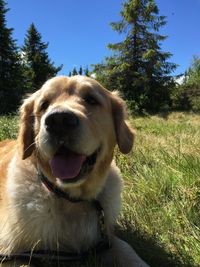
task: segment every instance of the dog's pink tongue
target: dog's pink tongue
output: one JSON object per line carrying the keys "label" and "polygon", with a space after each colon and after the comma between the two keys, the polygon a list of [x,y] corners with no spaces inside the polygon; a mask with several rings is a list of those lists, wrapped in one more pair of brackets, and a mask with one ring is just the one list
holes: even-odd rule
{"label": "dog's pink tongue", "polygon": [[77,154],[73,152],[69,151],[66,153],[56,154],[50,162],[50,166],[53,174],[54,176],[60,179],[71,179],[76,177],[79,173],[81,169],[82,165],[86,158],[86,156]]}

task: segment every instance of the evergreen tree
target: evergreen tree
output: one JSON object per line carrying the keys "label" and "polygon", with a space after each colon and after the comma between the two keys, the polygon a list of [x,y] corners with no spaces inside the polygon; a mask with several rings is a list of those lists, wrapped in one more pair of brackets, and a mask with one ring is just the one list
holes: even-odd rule
{"label": "evergreen tree", "polygon": [[84,75],[89,77],[90,75],[88,67],[85,67],[87,68],[83,70],[82,66],[81,65],[78,71],[77,70],[75,66],[72,71],[70,71],[68,76],[71,77],[71,76],[80,75]]}
{"label": "evergreen tree", "polygon": [[84,71],[85,76],[90,77],[90,73],[88,67],[86,67]]}
{"label": "evergreen tree", "polygon": [[78,74],[81,75],[83,74],[83,70],[81,66],[79,69],[79,70]]}
{"label": "evergreen tree", "polygon": [[6,28],[6,20],[5,16],[9,9],[6,8],[6,3],[4,0],[0,0],[0,104],[1,102],[0,109],[0,113],[6,113],[10,112],[15,111],[18,106],[20,102],[20,99],[23,93],[23,74],[22,67],[20,63],[20,58],[17,47],[15,42],[12,38],[12,34],[13,30],[12,28]]}
{"label": "evergreen tree", "polygon": [[26,69],[26,71],[30,88],[31,91],[35,91],[40,88],[43,83],[50,78],[56,75],[62,68],[62,66],[56,67],[55,68],[54,64],[49,58],[48,54],[46,50],[48,47],[48,43],[44,43],[41,39],[42,39],[41,35],[37,30],[34,24],[32,23],[29,28],[26,36],[24,41],[24,45],[22,48],[22,53],[24,58],[24,62]]}
{"label": "evergreen tree", "polygon": [[194,56],[190,67],[189,68],[186,72],[185,75],[186,79],[185,77],[185,84],[193,85],[196,86],[196,85],[200,86],[200,57],[196,56]]}
{"label": "evergreen tree", "polygon": [[176,67],[176,65],[167,61],[171,55],[170,53],[161,51],[161,42],[167,37],[159,34],[159,29],[166,24],[165,17],[159,15],[159,10],[154,0],[129,0],[123,4],[123,8],[121,13],[122,21],[111,23],[113,30],[126,34],[125,40],[115,44],[109,44],[108,48],[114,51],[114,55],[107,58],[103,64],[94,65],[94,71],[97,75],[97,79],[101,80],[108,88],[113,89],[121,90],[126,98],[131,101],[137,106],[139,110],[157,110],[166,104],[170,104],[170,91],[172,87],[173,80],[170,74]]}
{"label": "evergreen tree", "polygon": [[76,67],[74,67],[72,71],[72,76],[78,75],[78,73],[76,69]]}
{"label": "evergreen tree", "polygon": [[182,84],[176,86],[176,90],[173,91],[172,95],[173,103],[173,107],[174,109],[185,110],[192,110],[196,112],[200,112],[200,57],[194,56],[191,65],[185,73],[184,75],[185,77]]}

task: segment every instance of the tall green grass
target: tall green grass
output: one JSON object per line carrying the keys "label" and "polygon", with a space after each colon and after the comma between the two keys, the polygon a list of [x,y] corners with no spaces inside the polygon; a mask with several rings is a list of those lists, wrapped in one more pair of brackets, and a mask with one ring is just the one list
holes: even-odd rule
{"label": "tall green grass", "polygon": [[17,134],[18,126],[18,117],[16,116],[0,116],[0,141],[4,140],[5,139],[12,139],[16,138]]}
{"label": "tall green grass", "polygon": [[124,236],[124,232],[132,245],[151,265],[157,267],[166,266],[200,266],[200,116],[192,114],[174,113],[165,118],[154,116],[150,117],[136,118],[131,120],[132,124],[137,130],[137,135],[135,149],[127,158],[117,153],[116,158],[117,162],[121,169],[124,176],[125,183],[123,196],[124,200],[123,210],[119,222],[119,229],[122,236]]}
{"label": "tall green grass", "polygon": [[[177,113],[173,113],[166,117],[152,116],[131,118],[131,124],[137,131],[135,146],[134,150],[127,156],[122,155],[116,148],[116,161],[122,172],[124,179],[123,206],[116,229],[119,236],[128,241],[143,258],[153,267],[195,267],[200,266],[200,115]],[[0,117],[0,140],[7,138],[15,138],[17,129],[17,117]],[[97,266],[94,262],[85,264],[88,267]]]}

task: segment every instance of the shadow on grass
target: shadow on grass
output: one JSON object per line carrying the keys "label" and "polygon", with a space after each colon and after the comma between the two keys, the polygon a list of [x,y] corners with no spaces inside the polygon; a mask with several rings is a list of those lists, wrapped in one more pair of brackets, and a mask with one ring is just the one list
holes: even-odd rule
{"label": "shadow on grass", "polygon": [[117,235],[122,239],[129,243],[134,249],[141,258],[145,261],[152,267],[196,267],[193,262],[193,260],[189,258],[185,259],[183,259],[183,263],[178,256],[168,252],[156,242],[156,239],[145,236],[139,232],[134,230],[127,226],[126,230],[122,229],[116,229]]}
{"label": "shadow on grass", "polygon": [[170,112],[166,111],[164,111],[159,113],[158,112],[157,116],[165,120],[168,120],[168,118],[170,114]]}
{"label": "shadow on grass", "polygon": [[[182,256],[182,262],[177,255],[167,252],[164,247],[160,246],[156,241],[156,238],[150,238],[142,234],[138,231],[133,230],[127,223],[126,229],[117,227],[116,232],[117,236],[129,243],[141,258],[152,267],[199,267],[196,265],[194,265],[192,258],[186,257],[188,258]],[[67,262],[63,263],[58,261],[59,262],[52,262],[37,260],[32,260],[30,267],[103,267],[94,256],[91,256],[85,260],[87,261],[81,263],[80,261],[76,262]],[[27,262],[23,262],[24,266],[28,266]],[[13,266],[17,267],[22,265],[14,265]]]}

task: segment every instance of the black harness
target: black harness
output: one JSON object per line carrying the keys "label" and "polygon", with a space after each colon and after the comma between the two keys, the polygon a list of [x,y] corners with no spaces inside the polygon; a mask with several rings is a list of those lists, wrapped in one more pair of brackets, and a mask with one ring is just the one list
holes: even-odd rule
{"label": "black harness", "polygon": [[27,251],[19,253],[8,255],[0,254],[0,263],[16,259],[26,260],[35,259],[35,260],[65,262],[80,261],[84,261],[89,256],[103,251],[111,248],[110,241],[106,231],[105,218],[104,211],[99,201],[95,199],[91,200],[92,201],[85,200],[78,198],[72,198],[68,193],[63,191],[54,184],[42,173],[38,171],[38,176],[39,176],[43,184],[47,187],[49,191],[53,192],[58,198],[62,198],[73,203],[77,203],[86,202],[90,204],[97,211],[98,215],[98,220],[101,238],[101,240],[93,247],[86,251],[81,253],[73,252],[45,250]]}

